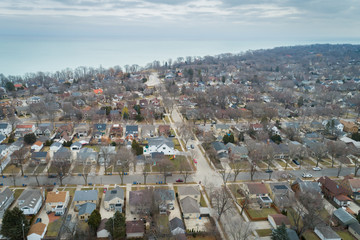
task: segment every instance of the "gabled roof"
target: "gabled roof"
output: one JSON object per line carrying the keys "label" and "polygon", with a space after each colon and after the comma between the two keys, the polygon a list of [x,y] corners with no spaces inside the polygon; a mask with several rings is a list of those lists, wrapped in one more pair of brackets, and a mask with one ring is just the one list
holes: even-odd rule
{"label": "gabled roof", "polygon": [[335,196],[345,194],[346,196],[347,192],[345,188],[344,188],[336,182],[326,176],[322,176],[324,177],[319,178],[318,182],[322,184],[321,185],[329,191]]}
{"label": "gabled roof", "polygon": [[83,145],[79,142],[75,142],[71,145],[71,149],[72,147],[76,147],[81,148],[82,146]]}
{"label": "gabled roof", "polygon": [[289,220],[285,215],[281,214],[275,214],[271,215],[268,215],[272,217],[276,225],[282,225],[284,222],[284,225],[290,225],[290,221]]}
{"label": "gabled roof", "polygon": [[31,226],[30,230],[29,228],[28,236],[32,234],[36,234],[42,236],[47,226],[46,224],[39,222]]}
{"label": "gabled roof", "polygon": [[267,194],[269,193],[267,188],[266,188],[265,184],[261,183],[247,183],[247,186],[249,190],[250,194]]}
{"label": "gabled roof", "polygon": [[321,193],[321,189],[318,182],[308,181],[303,181],[302,179],[298,178],[297,178],[292,185],[292,186],[298,184],[299,184],[299,189],[300,187],[301,192],[314,192]]}
{"label": "gabled roof", "polygon": [[3,204],[13,195],[13,191],[7,187],[0,193],[0,210],[2,210]]}
{"label": "gabled roof", "polygon": [[232,153],[236,153],[244,155],[247,155],[248,153],[248,149],[244,146],[239,146],[229,142],[225,145],[227,149],[230,149]]}
{"label": "gabled roof", "polygon": [[94,124],[94,127],[98,130],[102,130],[102,131],[106,130],[106,126],[108,125],[105,124]]}
{"label": "gabled roof", "polygon": [[59,142],[55,142],[49,147],[60,147],[63,145]]}
{"label": "gabled roof", "polygon": [[95,203],[91,203],[87,202],[87,203],[81,205],[79,209],[79,213],[77,214],[81,215],[86,214],[90,214],[96,209],[96,205]]}
{"label": "gabled roof", "polygon": [[355,222],[358,222],[354,217],[342,208],[339,208],[333,212],[334,216],[343,224],[345,225],[349,225]]}
{"label": "gabled roof", "polygon": [[67,191],[57,191],[55,192],[48,192],[46,198],[46,203],[57,203],[62,202],[63,204],[66,200],[66,197],[68,193]]}
{"label": "gabled roof", "polygon": [[0,123],[0,129],[6,129],[7,128],[9,124],[7,123]]}
{"label": "gabled roof", "polygon": [[194,186],[180,186],[179,185],[178,190],[179,195],[200,195],[200,191],[197,185],[196,187]]}
{"label": "gabled roof", "polygon": [[353,188],[360,188],[360,179],[348,179],[349,183],[349,185]]}
{"label": "gabled roof", "polygon": [[154,198],[159,201],[173,201],[175,199],[175,195],[173,190],[165,189],[155,189],[154,192]]}
{"label": "gabled roof", "polygon": [[212,144],[214,148],[217,152],[222,151],[226,151],[227,149],[227,148],[224,144],[224,143],[217,141],[213,142]]}
{"label": "gabled roof", "polygon": [[138,126],[136,125],[127,125],[126,128],[126,133],[131,133],[138,132]]}
{"label": "gabled roof", "polygon": [[163,136],[159,136],[161,137],[153,138],[149,139],[148,141],[148,145],[150,146],[154,146],[159,147],[164,144],[171,148],[174,148],[174,144],[172,140],[164,137]]}
{"label": "gabled roof", "polygon": [[105,193],[105,196],[104,201],[109,201],[115,198],[125,199],[124,198],[124,190],[121,188],[117,186],[115,189],[109,190]]}
{"label": "gabled roof", "polygon": [[95,200],[95,202],[98,198],[98,190],[78,190],[80,191],[75,191],[74,200],[73,200],[74,202],[79,201],[86,201]]}
{"label": "gabled roof", "polygon": [[49,152],[33,152],[31,156],[31,158],[46,158],[48,153]]}
{"label": "gabled roof", "polygon": [[187,213],[200,213],[200,210],[199,205],[197,201],[191,197],[188,196],[180,200],[180,203],[182,208],[182,212],[186,214]]}
{"label": "gabled roof", "polygon": [[350,228],[354,230],[354,232],[355,232],[360,235],[360,226],[359,222],[355,222],[351,224],[350,223],[349,228]]}
{"label": "gabled roof", "polygon": [[43,143],[42,142],[38,140],[39,141],[36,141],[33,145],[39,146],[39,147],[43,145]]}
{"label": "gabled roof", "polygon": [[[21,207],[21,208],[26,206],[31,208],[35,207],[35,206],[38,201],[42,199],[41,189],[25,189],[21,194],[18,199],[19,206]],[[21,201],[24,201],[24,203],[20,204]]]}
{"label": "gabled roof", "polygon": [[185,230],[185,228],[182,220],[177,217],[176,217],[171,220],[170,221],[170,227],[171,231],[176,230],[174,229],[180,228]]}
{"label": "gabled roof", "polygon": [[101,231],[105,229],[106,222],[108,221],[108,218],[103,218],[105,219],[102,219],[100,224],[97,230],[97,232]]}
{"label": "gabled roof", "polygon": [[127,234],[132,233],[144,233],[144,225],[143,221],[139,220],[135,221],[127,221],[126,224],[126,232]]}
{"label": "gabled roof", "polygon": [[316,228],[315,226],[315,230],[317,229],[326,239],[330,239],[339,238],[340,240],[340,237],[334,230],[333,231],[331,227],[327,226],[317,226]]}

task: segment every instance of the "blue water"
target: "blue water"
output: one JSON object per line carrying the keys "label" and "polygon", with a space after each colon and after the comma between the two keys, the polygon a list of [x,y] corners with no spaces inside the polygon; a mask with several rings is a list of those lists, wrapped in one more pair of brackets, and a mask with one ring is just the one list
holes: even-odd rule
{"label": "blue water", "polygon": [[259,42],[253,41],[249,42],[239,41],[146,41],[137,40],[139,41],[124,40],[116,38],[82,38],[28,37],[18,37],[0,36],[0,73],[7,75],[22,75],[28,72],[35,72],[39,71],[48,72],[54,72],[69,68],[73,69],[79,66],[98,67],[101,65],[107,67],[118,65],[122,67],[127,64],[136,64],[143,66],[155,60],[162,62],[172,58],[174,62],[177,57],[214,55],[224,53],[238,53],[249,50],[272,48],[277,46],[307,44],[314,42]]}

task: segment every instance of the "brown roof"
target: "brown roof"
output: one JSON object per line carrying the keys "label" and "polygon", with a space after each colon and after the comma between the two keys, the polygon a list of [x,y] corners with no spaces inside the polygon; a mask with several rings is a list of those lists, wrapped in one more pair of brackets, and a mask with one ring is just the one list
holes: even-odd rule
{"label": "brown roof", "polygon": [[338,199],[340,201],[351,201],[351,199],[345,195],[339,195],[334,198]]}
{"label": "brown roof", "polygon": [[135,221],[127,221],[126,224],[126,231],[127,235],[129,233],[144,233],[144,225],[143,221],[139,220]]}
{"label": "brown roof", "polygon": [[97,232],[98,232],[105,229],[106,222],[108,221],[108,218],[103,218],[105,219],[102,219],[100,224],[97,230]]}
{"label": "brown roof", "polygon": [[247,184],[250,194],[267,194],[269,193],[267,188],[266,188],[265,184],[261,183],[249,183]]}
{"label": "brown roof", "polygon": [[47,225],[43,223],[39,222],[33,225],[32,226],[29,231],[28,234],[29,235],[33,234],[34,233],[40,235],[42,235],[44,232]]}
{"label": "brown roof", "polygon": [[270,215],[274,220],[276,225],[281,225],[283,223],[286,225],[290,225],[290,221],[289,220],[285,215],[279,214],[273,214],[275,215]]}
{"label": "brown roof", "polygon": [[354,188],[360,188],[360,179],[348,179],[350,186]]}
{"label": "brown roof", "polygon": [[338,195],[345,194],[346,196],[346,190],[336,182],[326,176],[322,176],[318,181],[320,184],[321,182],[322,187],[326,188],[329,192],[336,196]]}
{"label": "brown roof", "polygon": [[48,192],[46,200],[46,203],[50,203],[65,202],[66,197],[67,193],[67,191],[58,191],[56,192]]}
{"label": "brown roof", "polygon": [[38,141],[35,142],[34,145],[41,146],[43,143],[42,142],[38,140]]}

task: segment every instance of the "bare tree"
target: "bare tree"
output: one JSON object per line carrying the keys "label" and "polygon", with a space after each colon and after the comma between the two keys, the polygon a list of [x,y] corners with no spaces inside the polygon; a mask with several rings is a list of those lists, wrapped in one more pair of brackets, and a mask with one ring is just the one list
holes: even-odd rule
{"label": "bare tree", "polygon": [[16,116],[12,116],[8,118],[8,121],[11,126],[11,130],[12,128],[11,132],[14,132],[15,129],[17,124],[20,122],[18,118]]}
{"label": "bare tree", "polygon": [[242,167],[241,162],[237,161],[239,162],[235,162],[233,165],[233,172],[234,176],[233,180],[234,182],[236,181],[237,177],[240,173],[242,169],[240,168]]}
{"label": "bare tree", "polygon": [[13,182],[13,186],[16,186],[16,175],[17,175],[13,169],[12,171],[12,175],[11,175]]}
{"label": "bare tree", "polygon": [[226,184],[231,176],[231,172],[229,171],[224,170],[220,170],[218,171],[222,178],[224,184],[226,185]]}
{"label": "bare tree", "polygon": [[188,165],[186,160],[185,160],[181,162],[180,165],[180,173],[184,179],[185,184],[186,183],[188,178],[191,174],[191,173],[188,169]]}
{"label": "bare tree", "polygon": [[232,200],[229,194],[225,188],[226,187],[221,187],[213,190],[210,194],[210,198],[213,206],[216,211],[217,215],[217,220],[219,221],[223,213],[230,211],[233,207],[233,205],[231,201]]}
{"label": "bare tree", "polygon": [[42,102],[38,103],[34,103],[29,105],[29,111],[34,115],[36,119],[36,123],[37,125],[42,122],[43,115],[45,112],[45,108],[46,110],[45,104]]}
{"label": "bare tree", "polygon": [[246,240],[252,235],[252,231],[253,231],[251,222],[247,222],[242,219],[239,222],[239,220],[234,218],[230,222],[229,220],[230,224],[229,226],[230,234],[232,240]]}
{"label": "bare tree", "polygon": [[68,158],[66,157],[61,156],[57,156],[56,159],[54,156],[53,163],[54,165],[56,170],[57,176],[60,182],[60,186],[64,185],[63,184],[63,181],[67,176],[69,172],[71,164]]}
{"label": "bare tree", "polygon": [[25,162],[27,155],[29,151],[27,148],[24,147],[18,150],[15,150],[12,154],[12,159],[17,166],[20,166],[21,171],[21,175],[24,176],[23,166]]}
{"label": "bare tree", "polygon": [[143,174],[144,184],[146,184],[147,178],[150,173],[149,170],[150,172],[150,168],[149,164],[144,164],[143,167],[142,176]]}
{"label": "bare tree", "polygon": [[121,184],[123,184],[125,173],[129,171],[129,168],[132,163],[133,165],[135,161],[135,157],[132,151],[125,147],[121,147],[118,151],[117,158],[118,158],[118,162],[116,163],[119,176],[120,176]]}
{"label": "bare tree", "polygon": [[39,173],[37,173],[35,172],[33,176],[34,176],[37,183],[38,187],[40,187],[40,183],[38,177]]}
{"label": "bare tree", "polygon": [[173,165],[171,161],[165,158],[162,159],[162,160],[157,163],[158,167],[160,171],[160,173],[162,173],[164,180],[165,185],[166,183],[167,177],[169,176],[173,169]]}
{"label": "bare tree", "polygon": [[250,173],[251,181],[253,181],[254,176],[257,171],[257,166],[256,161],[252,160],[250,164],[250,171],[249,171]]}
{"label": "bare tree", "polygon": [[82,176],[85,182],[85,185],[89,184],[88,183],[88,178],[91,168],[91,166],[86,164],[85,162],[83,165],[83,167]]}
{"label": "bare tree", "polygon": [[193,123],[189,121],[185,123],[183,123],[181,124],[178,129],[181,137],[184,141],[186,146],[188,142],[191,138],[193,135],[192,131],[193,127]]}
{"label": "bare tree", "polygon": [[358,172],[360,169],[360,151],[357,147],[353,146],[352,146],[350,147],[349,148],[349,153],[351,153],[354,157],[352,158],[355,166],[354,171],[354,176],[356,177]]}
{"label": "bare tree", "polygon": [[334,167],[334,162],[336,157],[340,157],[341,156],[345,153],[346,149],[346,144],[344,142],[340,141],[329,141],[327,144],[327,149],[329,153],[331,156],[332,163],[332,167]]}
{"label": "bare tree", "polygon": [[102,146],[99,152],[97,160],[98,160],[98,164],[101,164],[101,162],[103,163],[105,171],[105,175],[107,175],[107,169],[109,166],[113,161],[115,152],[113,152],[113,147],[109,146]]}
{"label": "bare tree", "polygon": [[242,215],[244,211],[248,207],[250,203],[250,199],[249,192],[244,190],[243,188],[239,188],[237,191],[237,193],[241,195],[243,199],[241,203],[241,210],[240,215]]}
{"label": "bare tree", "polygon": [[319,162],[323,160],[322,159],[326,156],[327,150],[324,144],[323,146],[323,143],[314,143],[313,146],[312,151],[315,157],[316,161],[316,167],[318,167]]}

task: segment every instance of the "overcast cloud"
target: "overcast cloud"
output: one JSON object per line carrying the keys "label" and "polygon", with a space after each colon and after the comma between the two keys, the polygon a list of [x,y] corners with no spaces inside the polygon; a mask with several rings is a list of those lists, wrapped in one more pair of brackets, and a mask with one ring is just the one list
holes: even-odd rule
{"label": "overcast cloud", "polygon": [[340,1],[330,0],[198,0],[191,1],[181,0],[1,0],[0,5],[0,33],[4,35],[12,34],[69,35],[88,35],[125,36],[131,38],[160,39],[158,38],[175,39],[248,39],[267,38],[277,40],[284,38],[291,39],[314,39],[331,40],[335,39],[352,40],[360,40],[360,0],[344,0]]}

